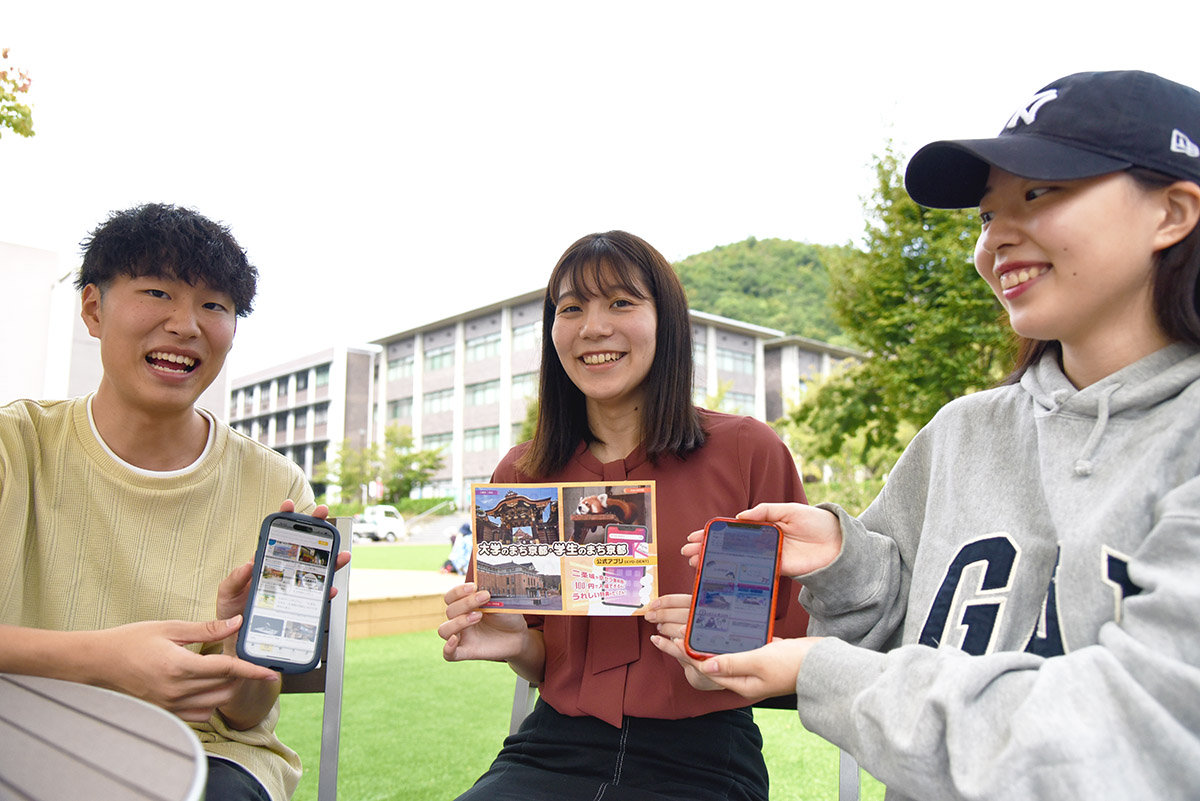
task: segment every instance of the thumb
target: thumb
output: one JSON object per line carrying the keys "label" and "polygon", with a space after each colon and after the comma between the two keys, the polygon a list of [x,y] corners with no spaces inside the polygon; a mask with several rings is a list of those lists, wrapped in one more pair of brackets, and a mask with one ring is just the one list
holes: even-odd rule
{"label": "thumb", "polygon": [[172,639],[179,644],[219,642],[233,635],[240,629],[242,621],[242,615],[238,614],[226,620],[213,620],[201,622],[179,622],[171,632]]}

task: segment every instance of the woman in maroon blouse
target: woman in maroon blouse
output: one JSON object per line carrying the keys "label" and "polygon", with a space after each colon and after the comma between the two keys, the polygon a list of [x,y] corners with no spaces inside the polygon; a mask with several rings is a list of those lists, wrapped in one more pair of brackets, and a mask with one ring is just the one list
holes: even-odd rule
{"label": "woman in maroon blouse", "polygon": [[[583,237],[566,251],[552,273],[545,296],[538,424],[533,440],[512,449],[495,469],[495,483],[584,481],[598,484],[653,479],[656,485],[660,593],[691,593],[695,573],[678,553],[688,534],[714,517],[732,514],[762,501],[806,500],[791,454],[770,428],[755,419],[698,409],[692,404],[692,329],[684,290],[669,263],[650,244],[626,232],[615,231]],[[461,799],[699,800],[768,799],[759,733],[744,699],[727,691],[700,692],[690,686],[679,664],[649,643],[657,624],[675,623],[679,611],[650,608],[645,617],[522,616],[479,612],[490,596],[469,582],[446,593],[447,621],[439,629],[447,661],[482,659],[507,662],[516,673],[540,685],[540,701],[518,733],[509,738],[491,768]],[[793,591],[785,586],[780,592],[780,636],[803,636],[807,621]]]}

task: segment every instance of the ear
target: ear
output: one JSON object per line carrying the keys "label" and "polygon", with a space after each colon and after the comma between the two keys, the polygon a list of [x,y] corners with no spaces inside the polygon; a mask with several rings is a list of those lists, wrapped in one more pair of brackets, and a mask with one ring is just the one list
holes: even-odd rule
{"label": "ear", "polygon": [[101,292],[97,285],[89,283],[82,289],[81,304],[81,316],[90,335],[95,338],[100,339],[100,322],[102,299]]}
{"label": "ear", "polygon": [[1155,250],[1159,251],[1177,243],[1186,237],[1200,223],[1200,185],[1190,181],[1178,181],[1162,190],[1165,212],[1155,236]]}
{"label": "ear", "polygon": [[599,501],[602,506],[608,506],[608,497],[607,493],[602,493],[597,496]]}

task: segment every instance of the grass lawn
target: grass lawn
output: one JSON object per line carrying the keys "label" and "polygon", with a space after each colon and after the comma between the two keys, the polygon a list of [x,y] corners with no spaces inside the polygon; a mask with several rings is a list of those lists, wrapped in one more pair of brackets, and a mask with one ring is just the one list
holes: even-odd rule
{"label": "grass lawn", "polygon": [[[507,732],[514,682],[513,673],[503,664],[473,662],[450,664],[441,659],[441,641],[434,630],[348,641],[339,769],[339,798],[348,801],[447,801],[469,787],[491,762]],[[794,712],[761,709],[755,713],[764,736],[764,751],[771,774],[772,801],[837,798],[837,749],[805,731]],[[284,695],[278,732],[282,740],[298,751],[309,767],[294,797],[298,801],[315,801],[320,737],[321,695]],[[439,566],[448,548],[439,545],[360,548],[355,553],[356,567],[400,567],[373,562],[404,558],[389,552],[437,548]],[[882,785],[864,774],[863,799],[883,799]]]}
{"label": "grass lawn", "polygon": [[379,544],[355,543],[352,550],[354,569],[394,569],[438,571],[446,560],[450,550],[450,544],[421,544],[417,545],[397,544]]}

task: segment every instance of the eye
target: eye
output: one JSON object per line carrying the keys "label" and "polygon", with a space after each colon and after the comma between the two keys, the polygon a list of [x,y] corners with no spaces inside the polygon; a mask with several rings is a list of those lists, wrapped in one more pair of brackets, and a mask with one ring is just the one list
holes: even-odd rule
{"label": "eye", "polygon": [[635,304],[631,300],[624,298],[618,298],[612,302],[612,306],[618,308],[632,307]]}
{"label": "eye", "polygon": [[211,301],[203,304],[203,308],[211,310],[224,312],[229,310],[223,303],[215,301]]}
{"label": "eye", "polygon": [[581,310],[580,306],[574,303],[565,303],[556,309],[556,315],[562,315],[570,313],[576,313]]}
{"label": "eye", "polygon": [[989,211],[986,212],[981,210],[979,213],[979,218],[981,225],[985,225],[993,219],[994,213]]}
{"label": "eye", "polygon": [[1032,201],[1052,191],[1055,187],[1036,187],[1029,190],[1025,193],[1025,201]]}
{"label": "eye", "polygon": [[160,289],[151,288],[143,291],[152,297],[163,299],[169,299],[169,295],[164,291]]}

